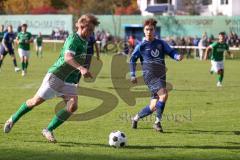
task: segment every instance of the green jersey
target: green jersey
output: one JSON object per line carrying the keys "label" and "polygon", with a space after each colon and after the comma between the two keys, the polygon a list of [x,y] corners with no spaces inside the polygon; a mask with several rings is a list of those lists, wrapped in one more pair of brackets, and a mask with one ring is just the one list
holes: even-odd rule
{"label": "green jersey", "polygon": [[84,65],[85,59],[86,59],[87,47],[87,41],[82,39],[77,33],[74,33],[70,35],[69,36],[66,40],[58,58],[56,62],[49,68],[48,72],[51,73],[52,73],[65,82],[69,83],[73,83],[77,84],[79,80],[78,78],[80,75],[80,71],[70,65],[65,61],[64,56],[68,51],[74,55],[74,60],[80,64],[80,65]]}
{"label": "green jersey", "polygon": [[19,32],[17,36],[17,37],[19,41],[19,48],[23,49],[24,50],[29,51],[30,49],[30,43],[29,42],[32,37],[31,33],[27,32]]}
{"label": "green jersey", "polygon": [[0,42],[1,42],[4,36],[4,32],[0,32]]}
{"label": "green jersey", "polygon": [[216,61],[223,61],[224,53],[224,52],[229,50],[229,46],[225,43],[214,42],[214,43],[210,45],[212,48],[211,60]]}
{"label": "green jersey", "polygon": [[42,36],[37,36],[36,40],[37,46],[42,46],[42,42],[43,40]]}

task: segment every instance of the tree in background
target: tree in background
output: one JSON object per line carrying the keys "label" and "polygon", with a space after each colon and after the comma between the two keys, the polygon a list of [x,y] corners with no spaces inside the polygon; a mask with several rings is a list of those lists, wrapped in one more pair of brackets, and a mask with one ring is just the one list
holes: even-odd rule
{"label": "tree in background", "polygon": [[5,14],[27,14],[31,12],[31,10],[37,8],[45,6],[51,6],[51,1],[47,0],[21,0],[23,1],[15,0],[6,0],[2,1],[3,6],[3,10]]}
{"label": "tree in background", "polygon": [[105,0],[101,1],[93,0],[21,0],[23,1],[15,0],[0,0],[0,12],[7,14],[42,14],[51,13],[55,14],[57,13],[68,14],[72,14],[78,16],[85,13],[102,14],[115,14],[119,15],[125,14],[123,15],[134,14],[139,13],[138,9],[137,2],[136,0]]}
{"label": "tree in background", "polygon": [[199,14],[200,7],[202,0],[183,0],[183,3],[185,7],[184,8],[185,12],[189,13],[191,15],[199,15],[200,13]]}
{"label": "tree in background", "polygon": [[115,12],[115,15],[125,15],[140,14],[140,11],[138,7],[137,2],[136,0],[115,0],[115,8],[114,6],[115,10],[114,8]]}

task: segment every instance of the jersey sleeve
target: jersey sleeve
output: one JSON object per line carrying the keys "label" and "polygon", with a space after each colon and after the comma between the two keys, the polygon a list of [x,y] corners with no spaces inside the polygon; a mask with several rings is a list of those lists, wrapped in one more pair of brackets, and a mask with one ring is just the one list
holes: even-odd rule
{"label": "jersey sleeve", "polygon": [[3,39],[6,40],[7,40],[9,35],[7,31],[6,33],[4,33]]}
{"label": "jersey sleeve", "polygon": [[164,52],[168,55],[173,59],[178,60],[180,55],[179,55],[177,51],[169,46],[165,41],[161,41],[163,42],[163,46]]}
{"label": "jersey sleeve", "polygon": [[[134,50],[130,59],[130,71],[131,77],[135,77],[136,76],[135,71],[136,73],[136,63],[139,57],[140,58],[141,58],[140,49],[140,45],[137,45]],[[142,62],[142,59],[141,60]]]}
{"label": "jersey sleeve", "polygon": [[65,48],[64,55],[66,53],[70,53],[74,55],[76,54],[77,49],[77,45],[74,45],[74,39],[71,35],[70,37],[68,37],[64,45],[64,50]]}
{"label": "jersey sleeve", "polygon": [[217,42],[215,42],[210,45],[211,48],[215,48],[217,46]]}

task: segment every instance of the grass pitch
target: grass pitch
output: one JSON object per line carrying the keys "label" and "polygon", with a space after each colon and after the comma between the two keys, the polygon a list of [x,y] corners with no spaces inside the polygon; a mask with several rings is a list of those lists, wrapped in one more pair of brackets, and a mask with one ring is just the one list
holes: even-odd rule
{"label": "grass pitch", "polygon": [[[21,159],[32,160],[54,159],[61,160],[72,159],[91,160],[109,160],[114,159],[121,160],[157,160],[161,159],[208,160],[233,160],[240,159],[240,82],[240,73],[239,75],[240,64],[239,60],[229,60],[225,61],[225,75],[223,88],[216,88],[216,75],[209,75],[210,61],[184,60],[179,63],[169,59],[166,60],[168,70],[167,75],[168,82],[173,85],[165,110],[163,120],[163,125],[165,133],[161,134],[156,132],[151,128],[154,121],[154,116],[151,116],[139,122],[139,126],[137,130],[131,129],[130,118],[144,106],[149,103],[149,96],[138,98],[135,106],[130,106],[118,95],[118,89],[128,89],[123,87],[113,85],[113,80],[119,78],[110,76],[113,65],[112,60],[113,54],[101,56],[103,65],[95,81],[91,83],[82,81],[80,86],[84,86],[83,93],[79,89],[79,108],[77,112],[80,116],[76,119],[65,123],[54,132],[59,143],[54,144],[48,143],[41,135],[41,130],[47,126],[54,114],[55,107],[62,99],[56,98],[48,101],[33,110],[22,118],[14,127],[10,134],[5,134],[0,131],[0,159],[5,160],[17,160]],[[33,51],[27,76],[22,78],[20,73],[13,72],[12,62],[8,55],[5,60],[0,75],[0,128],[2,129],[5,122],[12,113],[16,111],[21,103],[35,94],[49,66],[51,66],[58,56],[60,47],[51,45],[45,46],[44,55],[42,59],[36,57]],[[128,142],[128,146],[120,149],[115,149],[108,146],[108,136],[110,132],[115,130],[120,130],[127,134]],[[145,93],[147,90],[146,86],[132,88],[132,91]],[[105,104],[107,109],[104,107],[96,112],[91,112],[101,104]],[[85,121],[81,121],[81,115],[85,117]],[[122,66],[117,66],[121,71]],[[93,92],[88,93],[88,88]],[[90,117],[88,121],[86,117]]]}

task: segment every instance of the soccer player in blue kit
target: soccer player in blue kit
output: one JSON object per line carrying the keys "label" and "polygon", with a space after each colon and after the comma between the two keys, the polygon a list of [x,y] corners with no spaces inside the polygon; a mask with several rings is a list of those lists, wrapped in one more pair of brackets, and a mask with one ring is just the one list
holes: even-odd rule
{"label": "soccer player in blue kit", "polygon": [[13,60],[14,68],[15,72],[21,71],[19,70],[21,69],[17,67],[17,63],[16,58],[13,47],[13,45],[12,45],[15,38],[15,36],[13,32],[13,28],[12,25],[9,25],[7,28],[7,32],[5,33],[4,34],[2,42],[0,45],[0,69],[2,65],[2,63],[4,59],[8,52],[10,56],[11,56]]}
{"label": "soccer player in blue kit", "polygon": [[155,124],[154,123],[153,127],[156,131],[163,132],[161,124],[161,120],[162,116],[168,96],[168,92],[166,88],[166,76],[165,59],[164,61],[165,54],[169,55],[172,58],[180,62],[183,58],[183,56],[177,53],[177,51],[171,48],[165,41],[155,38],[155,30],[157,22],[155,19],[151,18],[144,21],[144,30],[145,38],[140,44],[136,46],[131,56],[130,62],[131,80],[132,83],[137,83],[137,80],[135,72],[136,68],[136,63],[139,57],[142,65],[143,76],[145,84],[147,85],[151,93],[152,97],[150,104],[145,107],[137,114],[135,116],[132,120],[132,128],[136,129],[137,127],[138,120],[147,116],[151,114],[155,111],[157,112]]}

